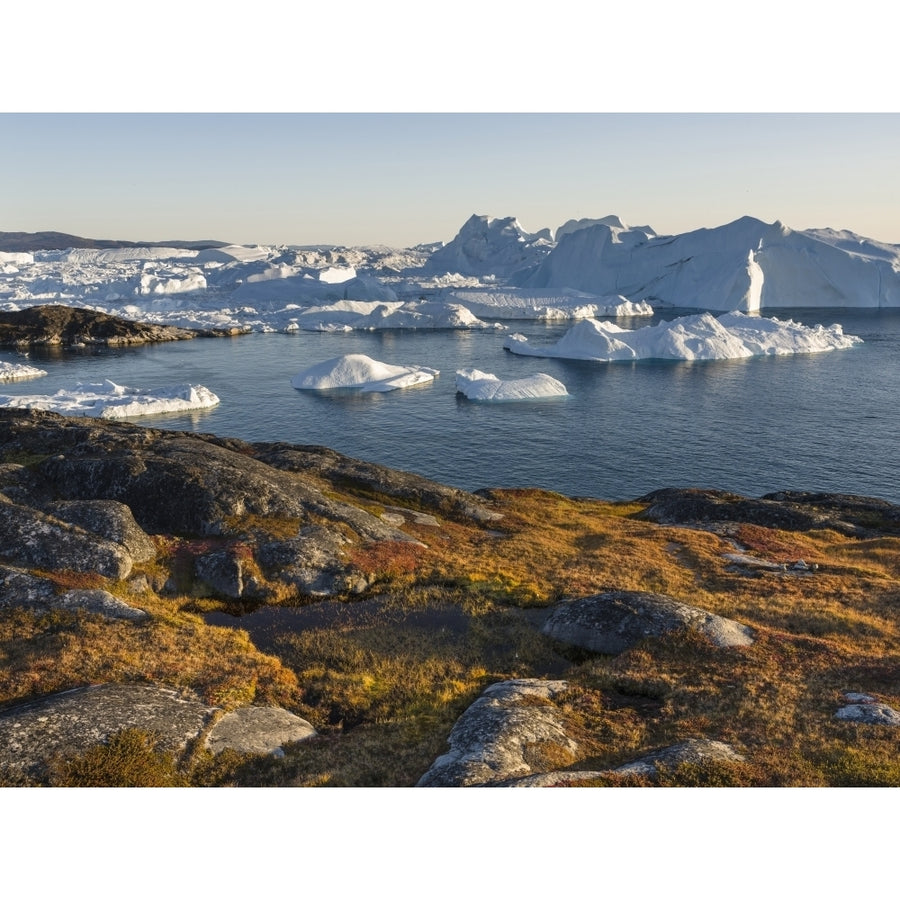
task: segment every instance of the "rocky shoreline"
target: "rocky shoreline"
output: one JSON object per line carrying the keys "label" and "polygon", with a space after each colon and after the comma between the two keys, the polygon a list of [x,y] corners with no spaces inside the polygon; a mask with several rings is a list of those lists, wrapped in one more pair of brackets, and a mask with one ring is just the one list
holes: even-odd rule
{"label": "rocky shoreline", "polygon": [[125,346],[193,339],[199,337],[229,336],[243,333],[236,329],[196,330],[134,321],[100,312],[58,305],[43,305],[17,311],[0,311],[0,348],[62,347],[66,348],[95,345],[112,346]]}
{"label": "rocky shoreline", "polygon": [[[827,783],[827,765],[793,777],[771,762],[772,753],[798,754],[809,764],[844,741],[882,760],[900,717],[900,666],[895,652],[896,600],[900,595],[900,508],[877,499],[786,491],[755,500],[719,491],[665,489],[623,505],[516,490],[470,493],[313,446],[258,443],[24,410],[0,410],[0,624],[6,663],[0,697],[0,784],[71,783],[72,760],[133,731],[153,736],[153,754],[173,754],[187,783],[344,783],[334,775],[300,775],[302,767],[336,766],[341,742],[372,740],[365,751],[376,759],[358,783],[443,785],[654,784],[676,773],[756,783]],[[273,636],[274,655],[262,654],[235,630],[203,625],[206,610],[240,614],[259,608],[309,610],[326,601],[349,611],[344,625]],[[435,675],[428,714],[398,712],[380,669],[388,658],[421,658],[430,643],[447,657],[445,675]],[[764,739],[745,698],[769,693],[798,705],[790,716],[813,716],[822,735],[816,747],[805,747],[802,734]],[[414,763],[386,775],[403,729]],[[232,760],[227,776],[203,782],[222,760]],[[464,673],[453,668],[472,647],[481,648]],[[844,697],[867,697],[853,718]],[[808,696],[797,698],[789,686],[802,677]],[[389,650],[364,643],[376,631]],[[359,641],[352,666],[343,656]]]}

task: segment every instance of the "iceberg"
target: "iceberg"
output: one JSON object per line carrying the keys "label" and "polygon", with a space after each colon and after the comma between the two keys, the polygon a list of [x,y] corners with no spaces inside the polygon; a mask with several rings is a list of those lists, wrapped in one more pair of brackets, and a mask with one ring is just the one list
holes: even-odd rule
{"label": "iceberg", "polygon": [[466,308],[458,304],[433,301],[387,302],[358,301],[347,300],[298,310],[284,329],[292,331],[300,330],[330,332],[361,330],[369,331],[395,329],[502,329],[503,325],[487,323],[477,318]]}
{"label": "iceberg", "polygon": [[502,381],[496,375],[471,368],[456,371],[456,389],[470,400],[483,401],[510,401],[539,399],[568,396],[567,390],[564,384],[547,374],[541,373],[525,378]]}
{"label": "iceberg", "polygon": [[439,374],[438,370],[422,366],[409,365],[405,366],[391,365],[373,359],[363,354],[349,354],[321,362],[295,375],[291,380],[292,387],[301,390],[327,390],[353,388],[366,392],[384,392],[430,382]]}
{"label": "iceberg", "polygon": [[558,320],[605,317],[650,316],[655,311],[647,301],[632,301],[621,295],[598,296],[569,289],[549,290],[516,289],[507,287],[493,290],[454,290],[449,293],[449,299],[460,304],[476,316],[498,319]]}
{"label": "iceberg", "polygon": [[862,238],[850,232],[827,229],[794,230],[777,221],[771,224],[746,216],[728,224],[672,236],[657,235],[650,229],[628,229],[600,223],[565,233],[545,259],[533,269],[518,273],[514,280],[520,287],[551,289],[569,288],[598,294],[619,293],[658,304],[718,311],[738,310],[752,312],[775,308],[822,307],[886,308],[900,306],[900,247]]}
{"label": "iceberg", "polygon": [[47,374],[47,371],[25,364],[4,362],[0,360],[0,382],[6,382],[29,379],[43,376]]}
{"label": "iceberg", "polygon": [[0,396],[0,407],[38,409],[75,417],[122,418],[194,410],[216,406],[221,401],[214,393],[202,386],[183,384],[151,390],[142,390],[119,385],[107,379],[100,383],[77,383],[69,387],[62,388],[52,395]]}
{"label": "iceberg", "polygon": [[837,349],[846,349],[863,342],[859,337],[844,334],[840,325],[810,327],[787,320],[751,316],[737,311],[716,317],[706,312],[632,330],[624,329],[613,323],[589,319],[579,321],[553,346],[534,346],[521,334],[510,335],[504,342],[504,348],[517,355],[601,361],[656,359],[681,360],[714,360],[746,358],[754,356],[825,352]]}
{"label": "iceberg", "polygon": [[208,249],[144,246],[0,253],[0,309],[16,310],[47,303],[61,303],[121,316],[124,306],[138,320],[198,329],[225,329],[233,332],[382,330],[416,328],[493,329],[512,319],[559,321],[648,315],[662,307],[720,312],[824,307],[870,309],[900,308],[900,247],[832,229],[794,230],[779,222],[769,224],[750,217],[677,235],[660,235],[648,226],[631,227],[614,216],[568,221],[555,231],[526,232],[515,218],[471,217],[451,242],[397,250],[379,246],[352,248],[332,246],[226,246]]}
{"label": "iceberg", "polygon": [[525,231],[516,218],[510,217],[500,219],[484,215],[472,214],[451,242],[433,252],[426,265],[428,270],[437,274],[445,273],[463,275],[508,274],[541,261],[554,245],[548,228],[533,234]]}

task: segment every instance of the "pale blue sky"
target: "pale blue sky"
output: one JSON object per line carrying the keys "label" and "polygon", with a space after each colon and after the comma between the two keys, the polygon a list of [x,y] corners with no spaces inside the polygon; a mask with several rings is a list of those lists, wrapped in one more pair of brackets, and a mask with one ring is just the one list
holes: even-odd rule
{"label": "pale blue sky", "polygon": [[452,238],[469,215],[516,216],[526,229],[555,228],[568,219],[616,214],[630,224],[649,224],[663,234],[719,225],[746,214],[792,226],[846,228],[883,241],[900,244],[900,114],[824,114],[7,114],[0,114],[0,172],[4,172],[0,209],[0,231],[56,230],[91,237],[150,240],[211,238],[242,243],[382,243],[398,246]]}

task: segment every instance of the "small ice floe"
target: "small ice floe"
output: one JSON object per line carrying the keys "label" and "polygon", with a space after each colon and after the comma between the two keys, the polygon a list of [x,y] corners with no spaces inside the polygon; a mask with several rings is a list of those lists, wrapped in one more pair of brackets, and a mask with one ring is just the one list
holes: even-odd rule
{"label": "small ice floe", "polygon": [[46,371],[26,364],[16,363],[12,363],[0,361],[0,382],[7,382],[30,379],[40,377],[46,375]]}
{"label": "small ice floe", "polygon": [[100,383],[77,383],[69,387],[62,388],[52,395],[0,396],[0,407],[37,409],[55,412],[68,416],[105,418],[122,418],[194,410],[216,406],[221,401],[212,391],[201,385],[183,384],[155,389],[143,390],[119,385],[107,379]]}
{"label": "small ice floe", "polygon": [[541,373],[525,378],[503,381],[495,375],[475,369],[464,369],[456,371],[456,389],[470,400],[485,401],[505,401],[528,400],[568,396],[567,390],[564,384],[549,375]]}
{"label": "small ice floe", "polygon": [[429,367],[410,365],[392,365],[375,360],[363,354],[349,354],[324,361],[310,367],[291,378],[292,387],[302,390],[328,390],[352,388],[365,392],[386,392],[432,381],[440,371]]}
{"label": "small ice floe", "polygon": [[861,338],[844,334],[840,325],[810,327],[793,322],[732,312],[716,317],[709,313],[687,316],[632,330],[622,328],[614,323],[588,319],[580,320],[553,346],[534,346],[521,334],[510,335],[504,342],[504,348],[518,355],[602,361],[638,360],[643,359],[702,360],[740,359],[756,356],[815,353],[848,348],[862,343]]}

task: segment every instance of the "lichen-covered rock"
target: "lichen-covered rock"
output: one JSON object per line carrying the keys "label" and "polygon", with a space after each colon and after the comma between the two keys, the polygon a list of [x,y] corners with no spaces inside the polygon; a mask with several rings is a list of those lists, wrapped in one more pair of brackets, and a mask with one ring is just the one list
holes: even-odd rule
{"label": "lichen-covered rock", "polygon": [[129,507],[116,500],[83,500],[81,501],[54,501],[44,505],[44,511],[63,521],[74,524],[123,546],[128,552],[134,562],[140,563],[154,559],[156,555],[156,548],[151,538],[136,522]]}
{"label": "lichen-covered rock", "polygon": [[551,700],[569,688],[567,682],[521,679],[492,684],[464,713],[453,727],[448,738],[450,750],[436,760],[416,785],[426,787],[487,785],[536,773],[574,761],[579,745],[567,735],[560,713]]}
{"label": "lichen-covered rock", "polygon": [[754,642],[750,628],[734,621],[679,602],[668,596],[644,592],[624,591],[609,591],[587,597],[564,601],[553,608],[542,628],[543,633],[555,640],[597,653],[618,655],[648,637],[659,637],[674,631],[689,630],[702,634],[718,647],[748,646]]}
{"label": "lichen-covered rock", "polygon": [[307,720],[279,707],[242,707],[226,714],[216,722],[207,735],[204,746],[215,754],[229,748],[241,753],[283,756],[282,747],[287,744],[308,739],[318,734]]}
{"label": "lichen-covered rock", "polygon": [[149,615],[146,611],[133,607],[103,589],[78,589],[65,592],[53,598],[45,605],[49,609],[58,609],[74,611],[79,610],[99,615],[111,620],[142,621],[149,619]]}
{"label": "lichen-covered rock", "polygon": [[65,418],[48,412],[0,409],[0,444],[8,454],[35,456],[30,468],[58,499],[73,501],[115,500],[128,506],[139,527],[151,534],[170,533],[200,536],[230,535],[241,531],[247,518],[297,520],[299,525],[327,522],[348,526],[365,540],[412,540],[406,534],[359,507],[327,498],[308,476],[277,468],[258,458],[255,446],[238,441],[220,441],[210,436],[151,429],[129,423]]}
{"label": "lichen-covered rock", "polygon": [[755,499],[719,490],[692,488],[665,488],[650,493],[639,499],[648,505],[641,516],[659,523],[687,525],[705,528],[723,523],[741,522],[790,531],[805,531],[815,528],[828,528],[849,536],[862,536],[881,533],[900,534],[900,507],[880,499],[840,494],[790,491],[775,492]]}
{"label": "lichen-covered rock", "polygon": [[864,702],[846,705],[837,711],[835,718],[847,721],[872,725],[882,725],[894,727],[900,726],[900,712],[885,704],[874,702]]}
{"label": "lichen-covered rock", "polygon": [[196,583],[193,591],[194,595],[207,593],[232,599],[249,599],[259,596],[260,588],[254,577],[246,573],[244,559],[232,549],[225,548],[196,556],[194,562]]}
{"label": "lichen-covered rock", "polygon": [[143,621],[150,617],[147,612],[133,607],[103,589],[75,589],[62,592],[48,579],[33,575],[21,569],[0,565],[0,609],[20,607],[40,615],[55,610],[77,611],[81,610],[102,616],[109,619],[122,619],[132,621]]}
{"label": "lichen-covered rock", "polygon": [[349,540],[338,532],[321,526],[311,525],[301,529],[296,538],[266,543],[260,547],[257,554],[258,562],[270,578],[289,584],[301,594],[312,596],[330,596],[347,592],[358,593],[367,586],[366,578],[349,566],[345,555]]}
{"label": "lichen-covered rock", "polygon": [[12,778],[17,774],[34,777],[43,775],[53,757],[76,754],[106,741],[112,735],[125,729],[139,729],[156,735],[161,749],[179,751],[199,735],[209,722],[215,711],[192,695],[157,686],[130,684],[104,684],[57,693],[38,701],[14,707],[0,714],[0,770]]}
{"label": "lichen-covered rock", "polygon": [[123,546],[30,507],[17,504],[0,495],[0,558],[21,566],[56,571],[93,572],[112,579],[122,579],[127,577],[133,566],[132,558]]}
{"label": "lichen-covered rock", "polygon": [[0,492],[13,502],[24,505],[39,506],[52,499],[52,492],[48,483],[23,464],[7,462],[0,464]]}
{"label": "lichen-covered rock", "polygon": [[657,777],[660,768],[673,769],[683,764],[702,766],[714,763],[744,762],[745,758],[726,743],[705,739],[690,739],[679,744],[656,751],[630,763],[618,767],[611,771],[617,774],[645,776],[651,778]]}
{"label": "lichen-covered rock", "polygon": [[[353,486],[366,492],[389,497],[409,504],[413,508],[433,509],[452,519],[485,523],[503,518],[480,497],[457,488],[446,486],[412,473],[397,471],[384,466],[347,457],[327,448],[316,446],[275,443],[256,445],[258,456],[272,466],[293,472],[314,474],[342,487]],[[435,520],[427,524],[438,524]]]}
{"label": "lichen-covered rock", "polygon": [[33,575],[23,569],[0,564],[0,609],[15,607],[21,607],[44,610],[52,608],[52,602],[57,595],[56,587],[52,582],[45,578]]}

